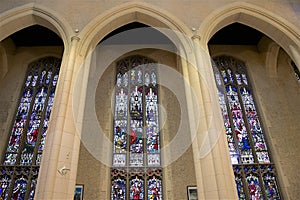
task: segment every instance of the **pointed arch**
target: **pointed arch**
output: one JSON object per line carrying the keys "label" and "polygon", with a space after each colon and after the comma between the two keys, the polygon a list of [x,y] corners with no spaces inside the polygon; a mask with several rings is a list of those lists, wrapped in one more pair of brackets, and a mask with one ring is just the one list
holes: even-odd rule
{"label": "pointed arch", "polygon": [[72,29],[68,22],[56,12],[40,5],[34,3],[30,3],[16,8],[14,8],[0,14],[0,28],[1,26],[0,41],[1,41],[10,35],[24,28],[37,24],[45,27],[49,29],[59,35],[63,41],[65,48],[67,48],[70,41],[68,38],[70,38],[72,33]]}
{"label": "pointed arch", "polygon": [[187,39],[191,37],[192,33],[184,23],[174,16],[167,12],[151,5],[145,3],[137,2],[129,2],[116,7],[109,10],[97,17],[86,26],[81,32],[79,36],[82,40],[81,45],[79,51],[81,55],[86,55],[90,49],[94,49],[99,42],[108,34],[114,30],[126,24],[133,22],[140,22],[150,26],[154,28],[162,28],[158,30],[167,36],[177,46],[183,46],[186,48],[191,48],[191,43],[190,45]]}
{"label": "pointed arch", "polygon": [[211,37],[219,30],[228,25],[232,23],[237,22],[241,23],[256,29],[260,31],[269,37],[281,46],[289,55],[296,63],[300,64],[300,60],[296,56],[300,54],[300,30],[290,22],[276,14],[271,12],[267,10],[251,4],[243,2],[235,2],[219,9],[211,13],[203,22],[199,28],[199,33],[202,37],[202,43],[207,44]]}

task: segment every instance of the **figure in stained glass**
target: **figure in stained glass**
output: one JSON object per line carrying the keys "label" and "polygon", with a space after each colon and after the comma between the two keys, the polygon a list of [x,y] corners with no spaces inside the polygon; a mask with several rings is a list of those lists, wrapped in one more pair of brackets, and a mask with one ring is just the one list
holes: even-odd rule
{"label": "figure in stained glass", "polygon": [[8,192],[7,189],[9,186],[11,181],[10,177],[6,175],[5,177],[4,175],[0,181],[0,199],[3,198],[1,199],[6,199],[7,195],[8,195],[7,192]]}
{"label": "figure in stained glass", "polygon": [[160,200],[162,199],[162,195],[161,195],[162,193],[161,180],[156,178],[157,177],[154,177],[148,180],[148,199],[151,200]]}
{"label": "figure in stained glass", "polygon": [[115,122],[115,128],[114,141],[115,151],[116,153],[120,153],[126,151],[127,143],[127,136],[126,131],[127,133],[126,121],[124,120],[119,120]]}
{"label": "figure in stained glass", "polygon": [[[245,199],[249,196],[251,200],[259,200],[266,196],[270,199],[280,199],[279,191],[276,185],[276,176],[274,170],[269,170],[269,176],[267,177],[263,172],[268,164],[271,163],[262,127],[257,111],[252,93],[250,84],[247,77],[245,69],[245,65],[243,62],[228,56],[220,56],[215,58],[214,59],[215,63],[212,63],[217,85],[221,110],[223,117],[227,140],[232,164],[235,171],[235,177],[238,194],[239,199]],[[262,171],[257,170],[258,165]],[[260,185],[260,183],[264,183],[264,185]],[[273,194],[277,194],[275,198]]]}
{"label": "figure in stained glass", "polygon": [[264,182],[266,195],[268,199],[269,200],[279,200],[280,198],[279,193],[278,195],[278,190],[276,182],[275,177],[270,174],[266,174],[264,177]]}
{"label": "figure in stained glass", "polygon": [[142,87],[134,86],[136,87],[132,88],[131,93],[130,108],[131,118],[136,119],[142,119],[143,115],[142,110]]}
{"label": "figure in stained glass", "polygon": [[251,174],[246,178],[248,184],[249,192],[251,200],[259,200],[263,199],[262,195],[261,194],[261,188],[259,182],[258,177],[255,176]]}
{"label": "figure in stained glass", "polygon": [[[5,199],[24,199],[26,195],[29,199],[33,199],[35,187],[36,187],[37,173],[34,172],[40,164],[46,136],[51,111],[53,103],[54,95],[59,72],[60,59],[52,57],[46,57],[48,58],[43,58],[29,65],[27,74],[21,95],[19,105],[16,113],[7,147],[5,154],[2,169],[15,170],[11,172],[13,175],[12,180],[14,180],[13,184],[6,184],[6,193]],[[26,174],[26,176],[16,176],[16,174]],[[0,175],[1,181],[6,175]],[[31,190],[26,190],[29,184]],[[18,168],[17,166],[22,166],[22,168]],[[55,70],[55,74],[51,72]]]}
{"label": "figure in stained glass", "polygon": [[23,200],[25,196],[27,183],[26,179],[24,177],[20,177],[22,178],[17,179],[14,186],[12,194],[12,199],[15,200]]}
{"label": "figure in stained glass", "polygon": [[[160,167],[160,141],[158,117],[158,93],[156,65],[152,64],[154,62],[140,56],[132,56],[119,61],[117,64],[115,99],[114,133],[113,138],[114,142],[112,178],[112,186],[111,199],[126,199],[126,195],[130,200],[151,199],[162,199],[162,192],[161,178],[151,182],[147,180],[147,175],[144,170],[138,171],[141,169],[150,169],[154,167]],[[115,171],[130,171],[130,174],[125,175],[123,174],[121,179],[116,177]]]}
{"label": "figure in stained glass", "polygon": [[130,135],[130,151],[136,153],[142,153],[143,151],[143,125],[141,120],[131,120]]}
{"label": "figure in stained glass", "polygon": [[125,92],[123,88],[121,88],[121,89],[117,91],[116,98],[116,118],[121,119],[125,119],[127,116],[127,100],[128,96],[126,90]]}
{"label": "figure in stained glass", "polygon": [[236,183],[236,187],[238,192],[238,195],[239,199],[245,199],[245,195],[243,187],[243,183],[240,177],[237,176],[235,179]]}
{"label": "figure in stained glass", "polygon": [[144,199],[144,185],[143,180],[137,177],[134,179],[130,180],[130,199],[135,200],[140,200]]}
{"label": "figure in stained glass", "polygon": [[113,181],[112,190],[112,200],[122,200],[126,199],[126,184],[125,180],[119,178]]}

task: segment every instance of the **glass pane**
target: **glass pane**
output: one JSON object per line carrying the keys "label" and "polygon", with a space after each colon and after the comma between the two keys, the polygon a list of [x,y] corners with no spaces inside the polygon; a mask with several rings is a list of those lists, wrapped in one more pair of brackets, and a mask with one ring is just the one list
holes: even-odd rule
{"label": "glass pane", "polygon": [[269,174],[265,174],[263,178],[265,188],[265,192],[268,200],[279,200],[280,198],[278,190],[278,188],[275,176],[271,174],[267,173]]}
{"label": "glass pane", "polygon": [[141,87],[135,86],[135,87],[131,89],[130,106],[130,115],[132,119],[137,119],[142,120],[143,116],[142,103],[142,95],[143,87]]}
{"label": "glass pane", "polygon": [[127,149],[127,121],[125,120],[115,120],[114,140],[114,153],[125,153]]}
{"label": "glass pane", "polygon": [[245,192],[244,194],[244,189],[243,185],[242,178],[238,176],[235,177],[236,186],[238,193],[238,198],[242,200],[242,199],[246,199]]}
{"label": "glass pane", "polygon": [[161,180],[154,176],[155,177],[150,178],[147,183],[148,187],[148,200],[161,200],[162,198],[162,184]]}
{"label": "glass pane", "polygon": [[251,173],[246,177],[246,178],[248,186],[250,197],[250,199],[261,200],[263,199],[261,188],[259,181],[259,178],[255,175]]}
{"label": "glass pane", "polygon": [[115,200],[125,200],[126,198],[126,180],[124,179],[119,178],[117,179],[112,181],[112,198],[110,199]]}
{"label": "glass pane", "polygon": [[27,178],[26,178],[22,176],[23,177],[18,178],[15,182],[12,194],[12,199],[15,200],[23,200],[25,196],[26,192],[27,182]]}
{"label": "glass pane", "polygon": [[219,90],[219,101],[223,118],[225,128],[227,139],[229,151],[230,152],[231,162],[232,164],[236,164],[240,163],[240,155],[238,150],[237,150],[235,142],[233,133],[231,127],[230,119],[229,118],[227,109],[224,95],[221,90],[220,92]]}
{"label": "glass pane", "polygon": [[130,180],[130,199],[133,200],[143,200],[144,198],[144,180],[141,178],[137,177],[135,178]]}
{"label": "glass pane", "polygon": [[239,149],[241,153],[241,159],[242,163],[254,163],[254,157],[253,157],[251,148],[249,140],[245,122],[244,123],[244,118],[239,99],[236,87],[230,85],[226,87],[227,96],[231,113],[232,118],[234,125],[235,132],[237,139]]}
{"label": "glass pane", "polygon": [[241,87],[241,92],[242,98],[248,121],[250,128],[251,136],[252,134],[252,139],[254,143],[254,147],[256,152],[259,163],[270,163],[270,160],[268,155],[267,148],[262,130],[256,110],[254,103],[253,98],[250,91],[244,87],[242,89]]}
{"label": "glass pane", "polygon": [[157,94],[155,90],[153,90],[150,86],[146,92],[146,111],[147,115],[146,116],[146,122],[147,128],[146,126],[147,142],[147,152],[150,153],[158,153],[159,151],[159,143],[158,115],[158,111]]}
{"label": "glass pane", "polygon": [[6,175],[4,175],[0,180],[0,196],[2,199],[6,199],[8,194],[8,190],[11,182],[11,180],[10,176]]}
{"label": "glass pane", "polygon": [[[126,195],[131,199],[162,199],[162,192],[161,179],[153,177],[146,179],[146,168],[156,167],[160,167],[160,142],[158,114],[158,96],[157,73],[156,64],[146,58],[139,56],[132,56],[124,59],[117,63],[114,113],[113,156],[113,167],[118,167],[118,169],[113,169],[112,178],[112,190],[111,199],[125,199]],[[130,171],[130,176],[121,175],[117,176],[121,170]],[[128,184],[126,189],[126,183]]]}
{"label": "glass pane", "polygon": [[213,65],[219,97],[219,101],[224,123],[229,150],[235,176],[235,180],[239,199],[246,199],[248,198],[258,200],[263,198],[263,194],[264,192],[268,199],[280,199],[273,163],[271,166],[269,154],[260,120],[258,115],[250,85],[250,84],[247,78],[245,65],[243,62],[228,56],[215,57]]}
{"label": "glass pane", "polygon": [[[59,71],[60,59],[51,57],[47,57],[30,64],[28,68],[27,76],[24,83],[18,107],[4,158],[3,164],[7,169],[11,169],[12,174],[18,175],[13,177],[12,184],[4,190],[12,192],[6,198],[17,199],[24,199],[25,195],[30,199],[33,199],[38,173],[35,172],[40,164],[45,142],[47,130],[54,99],[55,89],[57,82]],[[1,173],[0,180],[4,180],[7,176]],[[31,188],[27,195],[26,193],[26,187]],[[27,179],[27,175],[34,178]],[[3,192],[5,183],[3,183],[2,194]],[[21,165],[23,168],[15,167]]]}

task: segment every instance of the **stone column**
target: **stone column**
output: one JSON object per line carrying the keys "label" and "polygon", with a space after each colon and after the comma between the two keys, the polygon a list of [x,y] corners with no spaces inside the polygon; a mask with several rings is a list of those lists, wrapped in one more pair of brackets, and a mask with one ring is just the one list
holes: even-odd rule
{"label": "stone column", "polygon": [[74,187],[76,179],[78,156],[80,140],[76,132],[73,115],[72,106],[72,85],[74,81],[76,53],[78,45],[79,39],[78,37],[74,36],[71,40],[69,51],[64,54],[62,65],[53,108],[44,151],[39,174],[35,197],[37,199],[73,199],[74,191]]}
{"label": "stone column", "polygon": [[[188,102],[193,104],[189,108],[189,112],[193,114],[189,114],[191,123],[191,131],[195,130],[196,137],[193,143],[193,148],[195,167],[197,179],[198,193],[198,199],[237,199],[237,194],[235,186],[233,171],[231,166],[229,154],[227,146],[226,137],[224,132],[223,121],[220,110],[217,96],[217,92],[212,68],[210,58],[207,47],[203,48],[200,44],[200,36],[196,35],[192,37],[193,42],[194,56],[195,56],[194,63],[188,64],[187,70],[183,71],[185,75],[189,77],[190,86],[196,98],[194,98]],[[199,109],[194,109],[196,105]]]}
{"label": "stone column", "polygon": [[189,72],[189,68],[193,68],[193,63],[195,63],[194,57],[191,51],[187,56],[186,53],[183,49],[179,49],[178,48],[181,61],[181,69],[185,82],[184,82],[186,98],[188,113],[188,117],[191,135],[192,146],[195,169],[195,172],[198,189],[198,194],[203,192],[202,184],[201,169],[200,163],[197,154],[198,156],[198,143],[196,138],[195,137],[197,126],[197,120],[195,119],[194,106],[195,100],[193,95],[196,95],[192,92],[194,91],[192,87],[192,82],[190,78],[191,74]]}

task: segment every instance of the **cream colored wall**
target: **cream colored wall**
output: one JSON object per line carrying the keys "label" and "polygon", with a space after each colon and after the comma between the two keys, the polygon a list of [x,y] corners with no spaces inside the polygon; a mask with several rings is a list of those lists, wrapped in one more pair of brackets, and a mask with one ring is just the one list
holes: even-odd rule
{"label": "cream colored wall", "polygon": [[[6,53],[7,67],[8,70],[4,77],[0,81],[0,132],[0,138],[6,138],[0,140],[0,155],[3,156],[3,153],[6,149],[7,141],[9,140],[9,136],[12,123],[17,107],[17,106],[27,70],[29,64],[34,61],[45,56],[52,56],[61,57],[62,53],[62,47],[22,47],[16,48],[12,42],[8,40],[4,40],[4,41],[0,43],[4,49]],[[1,156],[0,160],[3,158]]]}
{"label": "cream colored wall", "polygon": [[[34,1],[34,4],[41,5],[55,11],[69,22],[74,31],[76,28],[81,30],[96,17],[104,13],[111,8],[120,6],[120,5],[128,3],[137,2],[146,4],[153,6],[171,14],[171,15],[175,16],[188,26],[189,28],[193,27],[198,28],[204,19],[206,17],[215,10],[232,3],[237,2],[243,2],[258,6],[267,11],[273,12],[286,19],[294,24],[298,24],[300,14],[299,3],[295,0],[290,1],[286,0],[260,1],[262,0],[216,0],[212,1],[206,0],[191,1],[173,0],[163,0],[165,1],[149,0],[146,1],[142,0],[131,1],[123,0],[116,0],[110,1],[104,0],[83,2],[78,0],[60,1],[47,1],[37,0],[39,1]],[[1,3],[0,13],[29,3],[33,3],[33,2],[29,0],[17,1],[12,2],[2,0]]]}
{"label": "cream colored wall", "polygon": [[[81,107],[73,107],[73,99],[84,99],[86,85],[85,76],[80,74],[81,80],[79,85],[75,84],[81,64],[88,52],[89,48],[95,46],[104,36],[120,26],[133,21],[137,21],[155,26],[163,26],[185,33],[189,39],[194,35],[200,40],[196,43],[206,50],[206,43],[215,31],[232,22],[242,22],[264,32],[281,45],[300,67],[299,15],[299,2],[285,0],[263,1],[259,0],[229,1],[225,0],[211,1],[181,1],[177,0],[155,1],[91,1],[85,2],[72,0],[68,1],[38,1],[33,2],[28,1],[1,1],[0,13],[0,40],[20,29],[33,24],[39,24],[47,27],[60,35],[64,41],[65,49],[62,66],[62,72],[57,90],[56,101],[52,115],[52,126],[49,130],[51,140],[44,154],[45,159],[41,166],[41,172],[37,189],[37,198],[42,199],[63,198],[72,197],[76,175],[79,140],[75,123],[80,125]],[[233,193],[234,182],[232,177],[227,173],[228,161],[217,151],[222,151],[226,146],[224,137],[219,140],[217,146],[211,155],[203,159],[194,156],[198,188],[201,193],[200,198],[235,198]],[[177,162],[165,169],[166,198],[177,199],[173,194],[175,182],[184,179],[174,179],[174,173],[181,169],[183,163],[192,159],[190,149]],[[185,74],[196,89],[204,110],[203,121],[210,120],[212,110],[210,106],[217,107],[217,103],[208,100],[201,81],[192,71]],[[211,72],[204,67],[209,66],[206,55],[197,53],[196,49],[188,41],[181,50],[193,59],[198,58],[197,65],[208,76]],[[293,199],[296,189],[297,179],[285,170],[280,177],[287,188],[285,197]],[[255,65],[264,63],[264,53],[256,56],[256,48],[233,50],[237,47],[231,50],[236,55],[250,55],[247,59],[253,58],[251,62]],[[35,58],[39,53],[36,48],[26,48],[21,57]],[[5,94],[4,103],[13,110],[17,105],[7,105],[16,103],[16,93],[11,97]],[[15,51],[7,51],[8,63],[25,64],[15,57]],[[57,173],[57,169],[64,165],[70,167],[70,174],[63,176]],[[107,198],[109,187],[106,182],[97,194]],[[286,82],[276,88],[271,84],[264,85],[274,89],[280,89],[293,97],[290,91],[286,90]],[[292,146],[285,152],[289,160],[285,160],[293,166],[297,165],[297,161],[292,163]],[[81,156],[89,162],[96,162],[82,147]],[[297,115],[294,110],[285,105],[284,116]],[[284,134],[281,127],[271,117],[270,124],[279,132]],[[104,179],[109,179],[108,169],[96,163],[101,169],[101,175],[105,175]],[[194,155],[200,147],[202,135],[198,135],[199,143],[193,146]],[[274,101],[281,107],[285,100],[291,103],[292,99],[285,99],[276,93],[282,101]],[[14,74],[10,70],[1,82],[8,81],[9,76],[13,78]],[[105,122],[105,130],[111,133],[111,122]],[[10,86],[4,83],[3,91],[8,91],[7,87],[14,89],[21,86]],[[4,116],[13,117],[13,112],[0,111]],[[272,80],[278,85],[280,80],[263,77],[262,80]],[[7,129],[9,120],[2,117],[3,122]],[[183,188],[178,194],[178,198],[184,197]],[[81,91],[74,96],[73,87]],[[103,145],[100,152],[108,152]],[[262,112],[268,117],[270,110]],[[221,48],[213,51],[229,51]],[[192,113],[193,109],[189,107],[189,117]],[[183,183],[191,184],[186,178]],[[192,31],[192,26],[200,30]],[[275,162],[278,162],[275,149]],[[170,123],[169,128],[176,128]],[[259,95],[260,86],[256,88]],[[46,54],[52,51],[49,47]],[[274,105],[266,101],[266,105]],[[76,114],[80,115],[74,121]],[[98,171],[95,167],[92,171]],[[74,32],[77,28],[79,33]],[[2,49],[0,54],[4,55]],[[0,58],[1,63],[4,58]],[[295,141],[299,141],[296,136]],[[258,77],[262,77],[260,73]]]}
{"label": "cream colored wall", "polygon": [[[76,183],[85,185],[85,199],[110,199],[110,167],[104,164],[93,156],[93,150],[81,143],[77,177]],[[196,185],[194,163],[191,145],[176,161],[169,165],[163,166],[163,178],[164,186],[163,190],[165,199],[186,199],[187,196],[186,189],[188,185]],[[105,134],[108,137],[112,140],[113,127],[112,114],[113,89],[115,84],[115,61],[106,70],[100,80],[96,89],[95,106],[97,116],[99,123]],[[182,116],[181,109],[185,109],[187,108],[182,108],[176,96],[172,91],[165,87],[161,86],[160,89],[160,104],[164,111],[164,116],[166,116],[166,121],[162,124],[161,141],[162,149],[170,143],[177,133],[181,120],[185,120],[188,116]],[[142,50],[138,50],[122,56],[123,57],[136,54],[145,56],[165,65],[168,67],[175,68],[179,67],[177,61],[177,55],[162,50],[154,49],[144,49]],[[179,82],[179,86],[178,90],[184,90],[183,82]],[[185,130],[186,137],[190,139],[189,130]],[[172,156],[166,152],[165,152],[165,156]],[[160,76],[159,79],[163,79],[168,78]],[[98,58],[99,59],[100,63],[102,58]],[[173,80],[176,81],[183,81],[181,80]],[[100,146],[104,144],[99,144]]]}
{"label": "cream colored wall", "polygon": [[300,138],[299,132],[300,126],[299,122],[300,110],[299,101],[300,103],[300,85],[294,75],[292,67],[290,65],[290,59],[283,50],[280,51],[277,58],[277,66],[273,69],[277,71],[271,73],[265,66],[265,62],[266,56],[265,52],[259,52],[257,46],[210,46],[211,55],[214,56],[223,54],[230,55],[242,60],[246,63],[247,68],[253,89],[254,94],[265,132],[269,148],[274,162],[276,166],[279,178],[281,190],[286,199],[298,199],[300,190],[299,187],[300,183],[299,175],[297,172],[299,169],[299,154],[300,148],[299,144]]}

